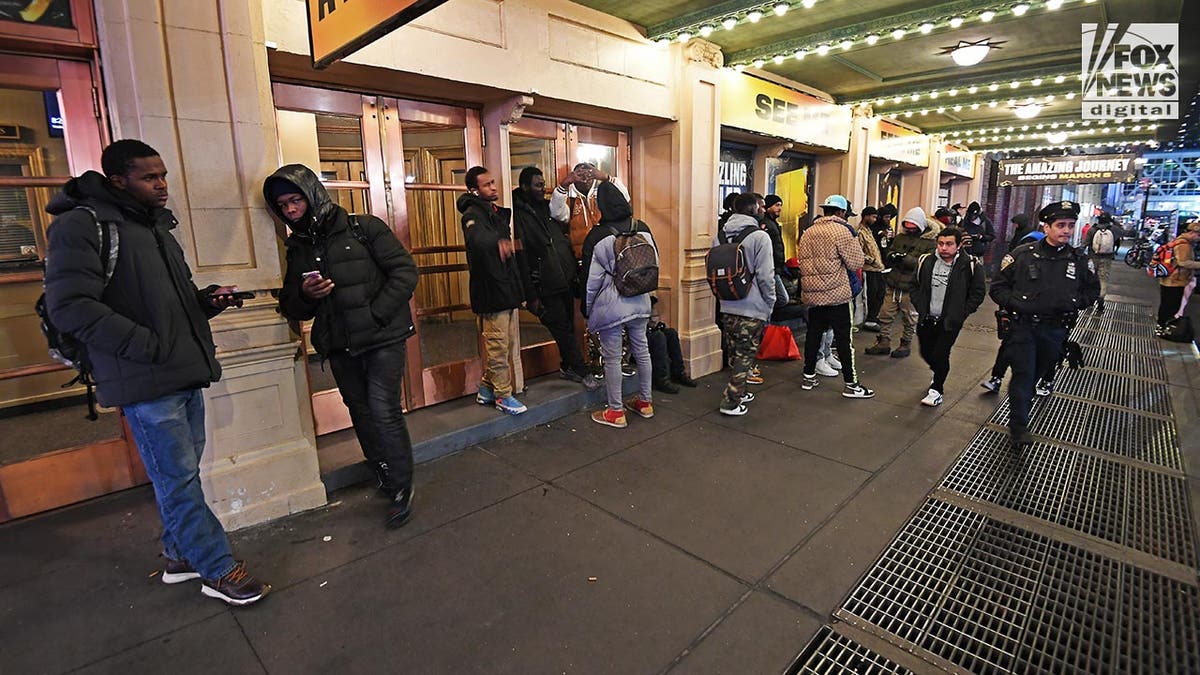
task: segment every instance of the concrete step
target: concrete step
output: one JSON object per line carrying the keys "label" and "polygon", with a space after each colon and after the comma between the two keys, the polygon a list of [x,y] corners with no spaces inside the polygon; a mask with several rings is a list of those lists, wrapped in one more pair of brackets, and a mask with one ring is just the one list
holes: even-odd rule
{"label": "concrete step", "polygon": [[[492,407],[477,404],[471,396],[420,409],[405,415],[413,444],[414,462],[421,463],[439,458],[480,443],[548,423],[578,411],[601,406],[606,398],[604,388],[589,392],[580,384],[562,379],[556,373],[526,381],[527,391],[518,397],[528,408],[527,412],[516,416],[504,414]],[[318,454],[322,480],[328,492],[376,480],[374,472],[365,462],[353,429],[347,429],[317,438]],[[626,397],[637,390],[638,377],[623,377],[623,389]]]}

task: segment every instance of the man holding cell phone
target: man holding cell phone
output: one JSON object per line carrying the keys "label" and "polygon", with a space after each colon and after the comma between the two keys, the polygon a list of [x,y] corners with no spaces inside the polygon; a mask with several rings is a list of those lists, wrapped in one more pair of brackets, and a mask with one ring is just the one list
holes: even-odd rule
{"label": "man holding cell phone", "polygon": [[170,232],[178,223],[168,208],[167,169],[157,151],[139,140],[117,140],[102,151],[103,175],[93,170],[69,181],[46,209],[56,217],[50,226],[45,275],[45,296],[49,314],[56,328],[83,343],[96,383],[96,395],[101,405],[122,408],[155,491],[163,526],[164,582],[174,584],[201,578],[201,593],[236,606],[254,603],[269,592],[271,587],[248,574],[243,563],[234,559],[226,533],[204,499],[198,467],[205,444],[204,401],[200,391],[222,375],[208,321],[227,307],[240,307],[249,294],[227,285],[196,289],[181,248]]}
{"label": "man holding cell phone", "polygon": [[366,459],[376,472],[381,490],[390,498],[386,519],[387,527],[400,527],[412,516],[413,472],[412,446],[400,399],[406,361],[406,339],[415,333],[409,303],[418,283],[418,269],[413,259],[383,220],[367,214],[351,214],[333,201],[315,173],[302,164],[283,166],[264,182],[263,194],[271,209],[292,231],[286,241],[287,263],[278,305],[285,316],[296,321],[314,320],[310,338],[317,353],[328,360]]}

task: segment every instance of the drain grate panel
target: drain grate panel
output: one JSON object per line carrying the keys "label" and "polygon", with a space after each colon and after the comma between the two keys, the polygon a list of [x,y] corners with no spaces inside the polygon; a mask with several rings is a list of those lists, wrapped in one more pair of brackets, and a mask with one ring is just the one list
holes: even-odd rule
{"label": "drain grate panel", "polygon": [[[1102,452],[1110,453],[1177,470],[1182,470],[1176,430],[1172,421],[1104,407],[1088,402],[1051,395],[1034,407],[1030,422],[1030,429],[1033,433],[1052,439]],[[989,421],[998,425],[1007,426],[1009,417],[1009,403],[1006,398]]]}
{"label": "drain grate panel", "polygon": [[843,604],[843,609],[905,640],[917,642],[926,629],[963,556],[985,520],[984,516],[938,500],[927,500],[918,513],[909,521],[877,562]]}
{"label": "drain grate panel", "polygon": [[1155,382],[1124,377],[1111,373],[1087,369],[1070,370],[1066,369],[1060,371],[1056,388],[1056,392],[1127,408],[1137,411],[1167,416],[1171,416],[1172,412],[1168,385],[1163,382]]}
{"label": "drain grate panel", "polygon": [[1192,526],[1188,486],[1185,479],[1132,468],[1129,474],[1129,496],[1125,532],[1125,545],[1170,560],[1195,568],[1197,564],[1196,549]]}
{"label": "drain grate panel", "polygon": [[1054,675],[1065,673],[1087,674],[1112,672],[1120,607],[1120,563],[1058,542],[1051,542],[1048,549],[1039,591],[1034,601],[1015,672]]}
{"label": "drain grate panel", "polygon": [[1064,499],[1060,525],[1120,544],[1124,542],[1125,507],[1127,490],[1127,467],[1095,456],[1079,454],[1076,458],[1070,496]]}
{"label": "drain grate panel", "polygon": [[1031,603],[1034,597],[1048,542],[1046,538],[994,521],[988,521],[981,529],[935,616],[921,646],[975,673],[1007,673],[1013,667]]}
{"label": "drain grate panel", "polygon": [[1085,353],[1085,363],[1088,368],[1113,372],[1119,374],[1128,375],[1152,379],[1165,382],[1167,378],[1165,363],[1161,356],[1149,356],[1108,349],[1087,349]]}
{"label": "drain grate panel", "polygon": [[1140,355],[1162,357],[1161,344],[1154,338],[1146,339],[1129,335],[1088,329],[1081,330],[1077,327],[1070,337],[1084,347],[1085,363],[1090,356],[1098,350],[1115,350]]}
{"label": "drain grate panel", "polygon": [[1092,330],[1104,333],[1114,333],[1138,338],[1149,339],[1154,339],[1154,322],[1145,320],[1131,321],[1114,320],[1108,317],[1095,317],[1082,314],[1074,331]]}
{"label": "drain grate panel", "polygon": [[1123,582],[1121,625],[1122,629],[1119,634],[1117,673],[1143,673],[1147,675],[1166,673],[1200,673],[1200,646],[1197,634],[1200,621],[1200,594],[1195,586],[1182,584],[1137,567],[1124,564],[1122,572]]}
{"label": "drain grate panel", "polygon": [[865,647],[857,642],[834,631],[827,625],[820,629],[790,668],[786,671],[786,675],[828,675],[848,673],[879,675],[907,675],[910,671]]}
{"label": "drain grate panel", "polygon": [[1055,447],[1040,443],[1035,444],[1031,450],[1020,455],[1012,451],[1007,434],[993,429],[984,429],[972,441],[941,482],[940,487],[1050,521],[1056,520],[1061,509],[1062,493],[1062,476],[1068,471],[1073,455]]}

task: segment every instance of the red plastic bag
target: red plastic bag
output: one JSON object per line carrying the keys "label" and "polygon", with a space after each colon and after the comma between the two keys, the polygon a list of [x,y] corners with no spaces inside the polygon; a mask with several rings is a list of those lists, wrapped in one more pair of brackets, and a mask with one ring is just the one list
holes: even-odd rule
{"label": "red plastic bag", "polygon": [[761,360],[801,360],[801,355],[790,327],[782,325],[768,324],[765,329],[757,356]]}

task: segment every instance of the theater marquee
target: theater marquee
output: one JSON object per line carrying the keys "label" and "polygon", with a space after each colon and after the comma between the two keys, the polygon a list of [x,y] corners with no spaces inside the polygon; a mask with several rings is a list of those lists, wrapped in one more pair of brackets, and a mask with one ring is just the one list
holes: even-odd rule
{"label": "theater marquee", "polygon": [[1095,155],[1072,157],[1036,157],[1002,160],[999,167],[1000,186],[1027,185],[1128,183],[1136,180],[1136,172],[1134,163],[1135,155],[1129,154],[1113,155]]}
{"label": "theater marquee", "polygon": [[314,69],[322,69],[362,47],[444,3],[447,0],[307,0],[310,46]]}

